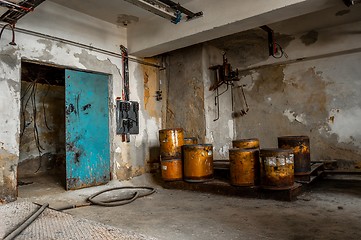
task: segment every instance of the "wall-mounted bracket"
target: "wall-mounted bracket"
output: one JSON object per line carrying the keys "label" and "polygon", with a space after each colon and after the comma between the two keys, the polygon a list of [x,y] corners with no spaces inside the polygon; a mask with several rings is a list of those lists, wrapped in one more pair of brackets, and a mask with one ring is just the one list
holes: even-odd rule
{"label": "wall-mounted bracket", "polygon": [[284,55],[287,59],[288,57],[286,53],[285,53],[283,49],[275,40],[274,32],[271,28],[266,25],[262,25],[264,26],[259,27],[268,33],[268,42],[269,56],[271,56],[275,58],[280,58]]}

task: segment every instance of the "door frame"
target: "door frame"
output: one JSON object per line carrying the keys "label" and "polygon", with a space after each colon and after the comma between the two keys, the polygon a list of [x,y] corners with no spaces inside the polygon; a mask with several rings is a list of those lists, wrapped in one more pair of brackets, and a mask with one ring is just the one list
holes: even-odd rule
{"label": "door frame", "polygon": [[[110,73],[104,72],[88,69],[83,69],[71,66],[54,63],[45,62],[37,60],[30,59],[22,56],[19,72],[20,72],[19,76],[20,76],[19,82],[21,82],[21,75],[22,63],[24,62],[58,68],[65,70],[71,70],[90,73],[101,74],[109,76],[107,81],[108,87],[108,124],[109,128],[108,130],[109,136],[110,166],[109,173],[110,171],[110,181],[114,179],[113,173],[115,164],[114,159],[113,143],[115,138],[115,130],[113,132],[112,129],[115,129],[115,121],[114,103],[112,98],[114,92],[113,88],[114,84],[113,75]],[[19,101],[19,125],[20,127],[21,115],[21,101]],[[61,181],[64,181],[64,188],[65,190],[66,175],[64,175],[64,179],[61,179]],[[20,138],[18,148],[20,152]],[[66,121],[66,117],[64,114],[64,122]],[[64,136],[66,133],[64,131]],[[65,104],[64,106],[65,110]],[[64,87],[65,89],[65,84]]]}

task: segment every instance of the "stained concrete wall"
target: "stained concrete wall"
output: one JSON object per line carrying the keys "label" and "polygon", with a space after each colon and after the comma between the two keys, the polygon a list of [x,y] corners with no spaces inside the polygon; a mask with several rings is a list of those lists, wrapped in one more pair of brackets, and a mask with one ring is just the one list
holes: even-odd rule
{"label": "stained concrete wall", "polygon": [[173,52],[169,55],[169,66],[167,70],[169,73],[167,98],[166,101],[167,105],[166,128],[183,128],[185,137],[197,137],[199,142],[204,142],[205,132],[204,94],[203,80],[202,75],[202,49],[199,45]]}
{"label": "stained concrete wall", "polygon": [[[30,91],[26,92],[26,91],[31,83],[23,81],[21,83],[21,95],[23,98],[20,117],[21,132],[19,149],[18,176],[33,175],[35,172],[40,173],[56,167],[65,166],[65,87],[45,84],[36,84],[35,104],[36,106],[36,117],[34,120],[34,106],[32,101],[28,101],[30,95]],[[34,136],[34,122],[36,122],[37,130],[41,147],[41,157],[39,154]]]}
{"label": "stained concrete wall", "polygon": [[[291,35],[276,33],[276,38],[287,54],[288,58],[275,59],[268,56],[267,34],[262,30],[254,29],[188,49],[184,49],[183,52],[192,51],[193,55],[187,55],[183,60],[184,64],[202,61],[202,75],[204,86],[205,141],[214,144],[214,155],[216,159],[227,159],[232,139],[245,138],[259,138],[261,142],[261,147],[277,147],[277,137],[285,135],[306,135],[310,137],[311,143],[311,160],[319,160],[336,159],[340,168],[353,169],[361,167],[361,127],[359,119],[361,110],[361,88],[359,63],[361,59],[361,36],[359,32],[360,21],[321,29],[314,29],[299,34]],[[240,69],[240,81],[236,85],[244,84],[246,96],[250,110],[244,117],[239,115],[240,110],[246,108],[240,89],[234,91],[234,112],[231,108],[231,99],[230,90],[220,97],[220,119],[216,121],[216,107],[214,102],[215,92],[209,91],[212,81],[212,76],[208,67],[222,63],[222,49],[227,52],[228,60],[234,67]],[[187,89],[170,85],[170,91],[194,91],[190,88]],[[179,116],[186,113],[184,109],[177,108]],[[177,63],[169,67],[177,69]],[[218,92],[225,90],[223,85]],[[191,121],[184,117],[182,121]],[[172,112],[175,107],[170,104]],[[203,111],[201,105],[199,112]],[[181,81],[185,80],[184,76]]]}
{"label": "stained concrete wall", "polygon": [[[360,67],[359,69],[361,40],[360,34],[355,34],[361,23],[356,22],[323,29],[316,29],[292,36],[276,34],[276,38],[284,48],[289,58],[275,59],[268,57],[266,50],[267,41],[264,35],[258,30],[248,31],[227,40],[222,40],[227,51],[229,60],[234,66],[241,69],[248,68],[248,70],[241,72],[241,80],[239,84],[246,84],[245,92],[250,108],[249,114],[232,118],[232,111],[228,108],[228,120],[233,119],[235,126],[235,138],[249,138],[258,137],[261,141],[261,147],[277,147],[277,137],[284,135],[306,135],[310,137],[311,143],[311,160],[337,159],[340,168],[360,168],[361,151],[360,124],[359,117],[361,102]],[[236,110],[243,101],[238,97],[241,93],[238,89],[237,94]],[[221,48],[222,42],[214,42],[209,44]],[[214,135],[219,135],[223,132],[216,131]],[[219,145],[219,140],[214,141]]]}
{"label": "stained concrete wall", "polygon": [[[140,100],[140,134],[131,137],[131,143],[121,143],[121,137],[115,134],[115,98],[121,96],[122,68],[121,59],[71,45],[22,33],[16,33],[16,40],[17,46],[8,45],[11,36],[9,31],[5,31],[0,42],[0,121],[1,128],[0,135],[0,202],[7,202],[15,199],[17,195],[17,166],[19,159],[20,107],[20,79],[21,59],[26,59],[84,70],[89,70],[109,74],[110,78],[109,83],[110,132],[111,152],[111,174],[113,178],[123,179],[144,173],[147,169],[147,163],[149,155],[149,147],[158,144],[157,132],[161,123],[161,114],[148,114],[144,107],[144,83],[143,70],[138,64],[130,63],[130,80],[131,100]],[[27,29],[51,35],[57,35],[66,39],[111,51],[118,51],[120,44],[126,45],[126,30],[93,18],[89,16],[60,6],[51,2],[45,2],[35,11],[19,22],[18,26]],[[149,79],[149,84],[157,84],[153,76]],[[47,21],[51,18],[55,21]]]}

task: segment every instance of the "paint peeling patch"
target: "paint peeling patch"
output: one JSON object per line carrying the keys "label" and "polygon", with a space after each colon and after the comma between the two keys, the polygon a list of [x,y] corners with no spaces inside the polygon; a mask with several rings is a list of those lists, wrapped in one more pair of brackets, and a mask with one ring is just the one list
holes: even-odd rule
{"label": "paint peeling patch", "polygon": [[228,126],[229,134],[229,138],[232,139],[234,138],[234,124],[233,120],[228,120]]}
{"label": "paint peeling patch", "polygon": [[329,132],[338,135],[337,141],[341,143],[352,143],[357,146],[361,147],[361,130],[360,126],[361,112],[361,108],[357,107],[354,107],[349,109],[344,110],[334,109],[330,111],[329,120],[331,117],[334,121],[328,121],[329,127],[330,127]]}
{"label": "paint peeling patch", "polygon": [[307,125],[306,116],[304,113],[298,114],[296,112],[289,110],[291,109],[286,109],[283,113],[283,115],[287,117],[288,118],[290,122],[297,122],[302,124]]}
{"label": "paint peeling patch", "polygon": [[230,150],[230,146],[231,145],[227,144],[225,145],[222,147],[221,147],[219,151],[218,150],[219,155],[225,158],[228,158],[229,148]]}
{"label": "paint peeling patch", "polygon": [[307,46],[311,45],[317,42],[318,38],[318,32],[313,30],[305,34],[300,37],[301,41]]}

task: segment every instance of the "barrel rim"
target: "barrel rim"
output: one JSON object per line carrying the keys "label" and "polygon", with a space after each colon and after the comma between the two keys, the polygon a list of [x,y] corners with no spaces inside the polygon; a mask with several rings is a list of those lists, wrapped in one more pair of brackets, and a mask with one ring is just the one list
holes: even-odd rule
{"label": "barrel rim", "polygon": [[251,148],[247,149],[243,148],[231,148],[230,147],[229,152],[233,151],[231,152],[256,152],[260,150],[257,148]]}
{"label": "barrel rim", "polygon": [[165,129],[160,129],[159,132],[163,132],[173,130],[184,131],[184,129],[182,128],[169,128]]}
{"label": "barrel rim", "polygon": [[298,136],[282,136],[278,137],[278,140],[309,140],[309,137],[305,135],[300,135]]}
{"label": "barrel rim", "polygon": [[247,142],[258,141],[259,143],[259,139],[257,138],[249,138],[245,139],[240,139],[232,140],[232,144],[234,142]]}
{"label": "barrel rim", "polygon": [[182,161],[182,159],[180,158],[172,158],[170,159],[161,159],[160,163],[161,162],[165,162],[176,161]]}
{"label": "barrel rim", "polygon": [[181,147],[188,148],[198,148],[209,147],[213,147],[213,145],[211,144],[186,144],[188,145],[184,145]]}
{"label": "barrel rim", "polygon": [[264,149],[260,149],[260,153],[266,153],[264,152],[270,153],[274,152],[283,153],[293,153],[293,150],[291,149],[274,148],[273,148],[262,148]]}

